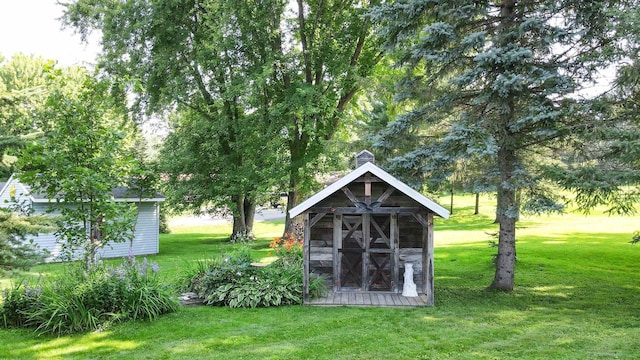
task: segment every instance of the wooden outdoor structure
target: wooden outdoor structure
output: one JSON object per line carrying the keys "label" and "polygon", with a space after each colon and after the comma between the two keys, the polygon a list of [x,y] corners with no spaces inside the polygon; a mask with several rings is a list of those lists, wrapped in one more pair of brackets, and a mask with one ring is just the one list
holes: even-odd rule
{"label": "wooden outdoor structure", "polygon": [[[291,217],[304,216],[304,299],[307,304],[323,303],[309,300],[309,282],[311,276],[322,276],[331,290],[330,298],[343,299],[341,294],[350,293],[367,295],[370,300],[372,294],[397,294],[402,292],[405,263],[412,263],[414,268],[414,280],[421,298],[427,305],[432,306],[434,302],[433,289],[434,266],[433,261],[433,215],[448,218],[448,211],[373,164],[373,155],[366,150],[356,156],[356,169],[290,210]],[[374,295],[373,299],[382,299]]]}

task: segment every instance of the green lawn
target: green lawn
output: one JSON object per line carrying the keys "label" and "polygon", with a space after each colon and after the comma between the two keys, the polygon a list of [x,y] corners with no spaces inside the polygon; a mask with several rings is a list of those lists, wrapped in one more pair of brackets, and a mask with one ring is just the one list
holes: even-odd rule
{"label": "green lawn", "polygon": [[[472,197],[456,198],[456,208],[451,220],[436,220],[435,278],[435,307],[406,309],[289,306],[263,309],[241,309],[188,307],[153,322],[133,322],[117,325],[102,332],[62,337],[36,336],[25,330],[0,330],[0,358],[21,359],[57,358],[218,359],[550,359],[638,358],[640,347],[640,247],[628,244],[634,230],[640,229],[640,217],[615,217],[573,214],[522,218],[518,229],[518,261],[516,269],[516,290],[509,294],[485,291],[493,276],[489,233],[495,231],[490,198],[484,199],[480,215],[472,215]],[[228,226],[178,228],[161,238],[161,255],[149,258],[159,263],[166,280],[174,279],[186,267],[206,256],[213,257],[233,248],[223,240],[230,230]],[[251,245],[256,259],[268,256],[267,242],[282,231],[282,223],[260,223],[255,229],[262,239]],[[35,268],[31,275],[59,271],[60,265],[46,265]]]}

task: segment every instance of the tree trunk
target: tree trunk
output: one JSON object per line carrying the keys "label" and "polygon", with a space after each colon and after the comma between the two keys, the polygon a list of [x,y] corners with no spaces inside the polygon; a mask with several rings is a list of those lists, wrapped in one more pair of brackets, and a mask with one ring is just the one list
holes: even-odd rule
{"label": "tree trunk", "polygon": [[288,211],[300,203],[300,194],[299,190],[302,181],[301,176],[301,168],[305,163],[305,159],[307,144],[306,137],[302,136],[301,138],[297,138],[290,142],[291,165],[289,171],[289,187],[286,211],[285,228],[285,233],[294,231],[297,228],[296,221],[301,222],[302,220],[291,219]]}
{"label": "tree trunk", "polygon": [[479,192],[476,192],[475,195],[475,206],[474,215],[478,215],[479,213],[479,196],[480,196]]}
{"label": "tree trunk", "polygon": [[455,188],[451,187],[450,192],[450,214],[453,214],[454,195],[454,189]]}
{"label": "tree trunk", "polygon": [[245,235],[246,231],[245,205],[244,196],[238,195],[233,196],[235,207],[232,211],[233,211],[233,224],[231,238],[232,240],[239,236]]}
{"label": "tree trunk", "polygon": [[233,224],[232,233],[230,238],[233,242],[238,237],[253,239],[253,227],[255,216],[255,212],[256,204],[254,200],[244,195],[238,195],[233,197],[235,206],[233,210]]}
{"label": "tree trunk", "polygon": [[245,231],[248,237],[254,238],[253,229],[255,217],[256,204],[255,200],[248,198],[250,197],[245,197],[244,202]]}
{"label": "tree trunk", "polygon": [[513,181],[512,177],[516,164],[516,160],[515,151],[508,149],[502,149],[498,151],[498,165],[500,172],[500,183],[498,187],[498,202],[497,209],[499,224],[499,230],[498,251],[496,259],[496,269],[494,279],[490,288],[506,291],[511,291],[514,289],[515,277],[515,265],[516,251],[515,244],[516,240],[515,235],[515,225],[519,210],[516,201],[516,190],[513,185]]}

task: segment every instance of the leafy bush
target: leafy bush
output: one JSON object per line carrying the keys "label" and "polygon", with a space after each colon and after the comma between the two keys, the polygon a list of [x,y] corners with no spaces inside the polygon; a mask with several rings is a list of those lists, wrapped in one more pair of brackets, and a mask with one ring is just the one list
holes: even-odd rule
{"label": "leafy bush", "polygon": [[3,300],[2,307],[0,307],[0,318],[5,327],[11,326],[20,327],[26,327],[29,321],[28,314],[30,309],[38,307],[39,297],[42,291],[42,287],[38,285],[35,287],[30,287],[28,283],[22,282],[9,289],[3,290],[2,296]]}
{"label": "leafy bush", "polygon": [[[283,246],[279,252],[281,257],[273,263],[265,267],[256,267],[251,265],[251,258],[248,249],[242,249],[237,252],[210,262],[200,262],[192,276],[188,280],[184,289],[197,293],[199,297],[203,298],[206,304],[214,306],[228,306],[234,308],[249,308],[301,304],[303,300],[303,289],[302,250],[298,251],[294,246],[287,248]],[[312,281],[310,288],[313,294],[317,294],[323,291],[324,283],[321,278]]]}
{"label": "leafy bush", "polygon": [[185,291],[191,291],[196,293],[199,297],[204,298],[207,296],[210,290],[235,281],[239,278],[247,275],[251,276],[253,271],[257,271],[255,267],[251,266],[251,256],[248,248],[242,247],[234,252],[225,256],[220,257],[214,260],[206,261],[200,261],[196,264],[195,268],[185,274],[180,281],[184,282],[180,288]]}
{"label": "leafy bush", "polygon": [[156,273],[158,269],[156,264],[149,264],[145,258],[140,264],[133,258],[124,259],[121,265],[114,267],[98,264],[89,271],[85,271],[80,267],[73,267],[64,277],[41,281],[35,287],[24,282],[6,291],[0,312],[4,327],[26,327],[33,328],[40,333],[66,334],[99,329],[115,322],[133,319],[145,319],[152,320],[165,313],[177,310],[178,302],[173,298],[170,290],[160,282]]}

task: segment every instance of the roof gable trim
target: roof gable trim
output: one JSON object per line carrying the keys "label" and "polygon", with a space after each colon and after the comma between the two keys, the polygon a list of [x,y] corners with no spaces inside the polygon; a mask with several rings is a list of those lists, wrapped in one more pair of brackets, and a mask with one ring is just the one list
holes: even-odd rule
{"label": "roof gable trim", "polygon": [[416,191],[375,165],[369,162],[359,167],[339,180],[317,193],[290,210],[289,213],[292,218],[302,213],[321,201],[368,172],[371,173],[422,205],[433,212],[437,215],[445,219],[449,217],[449,211]]}

